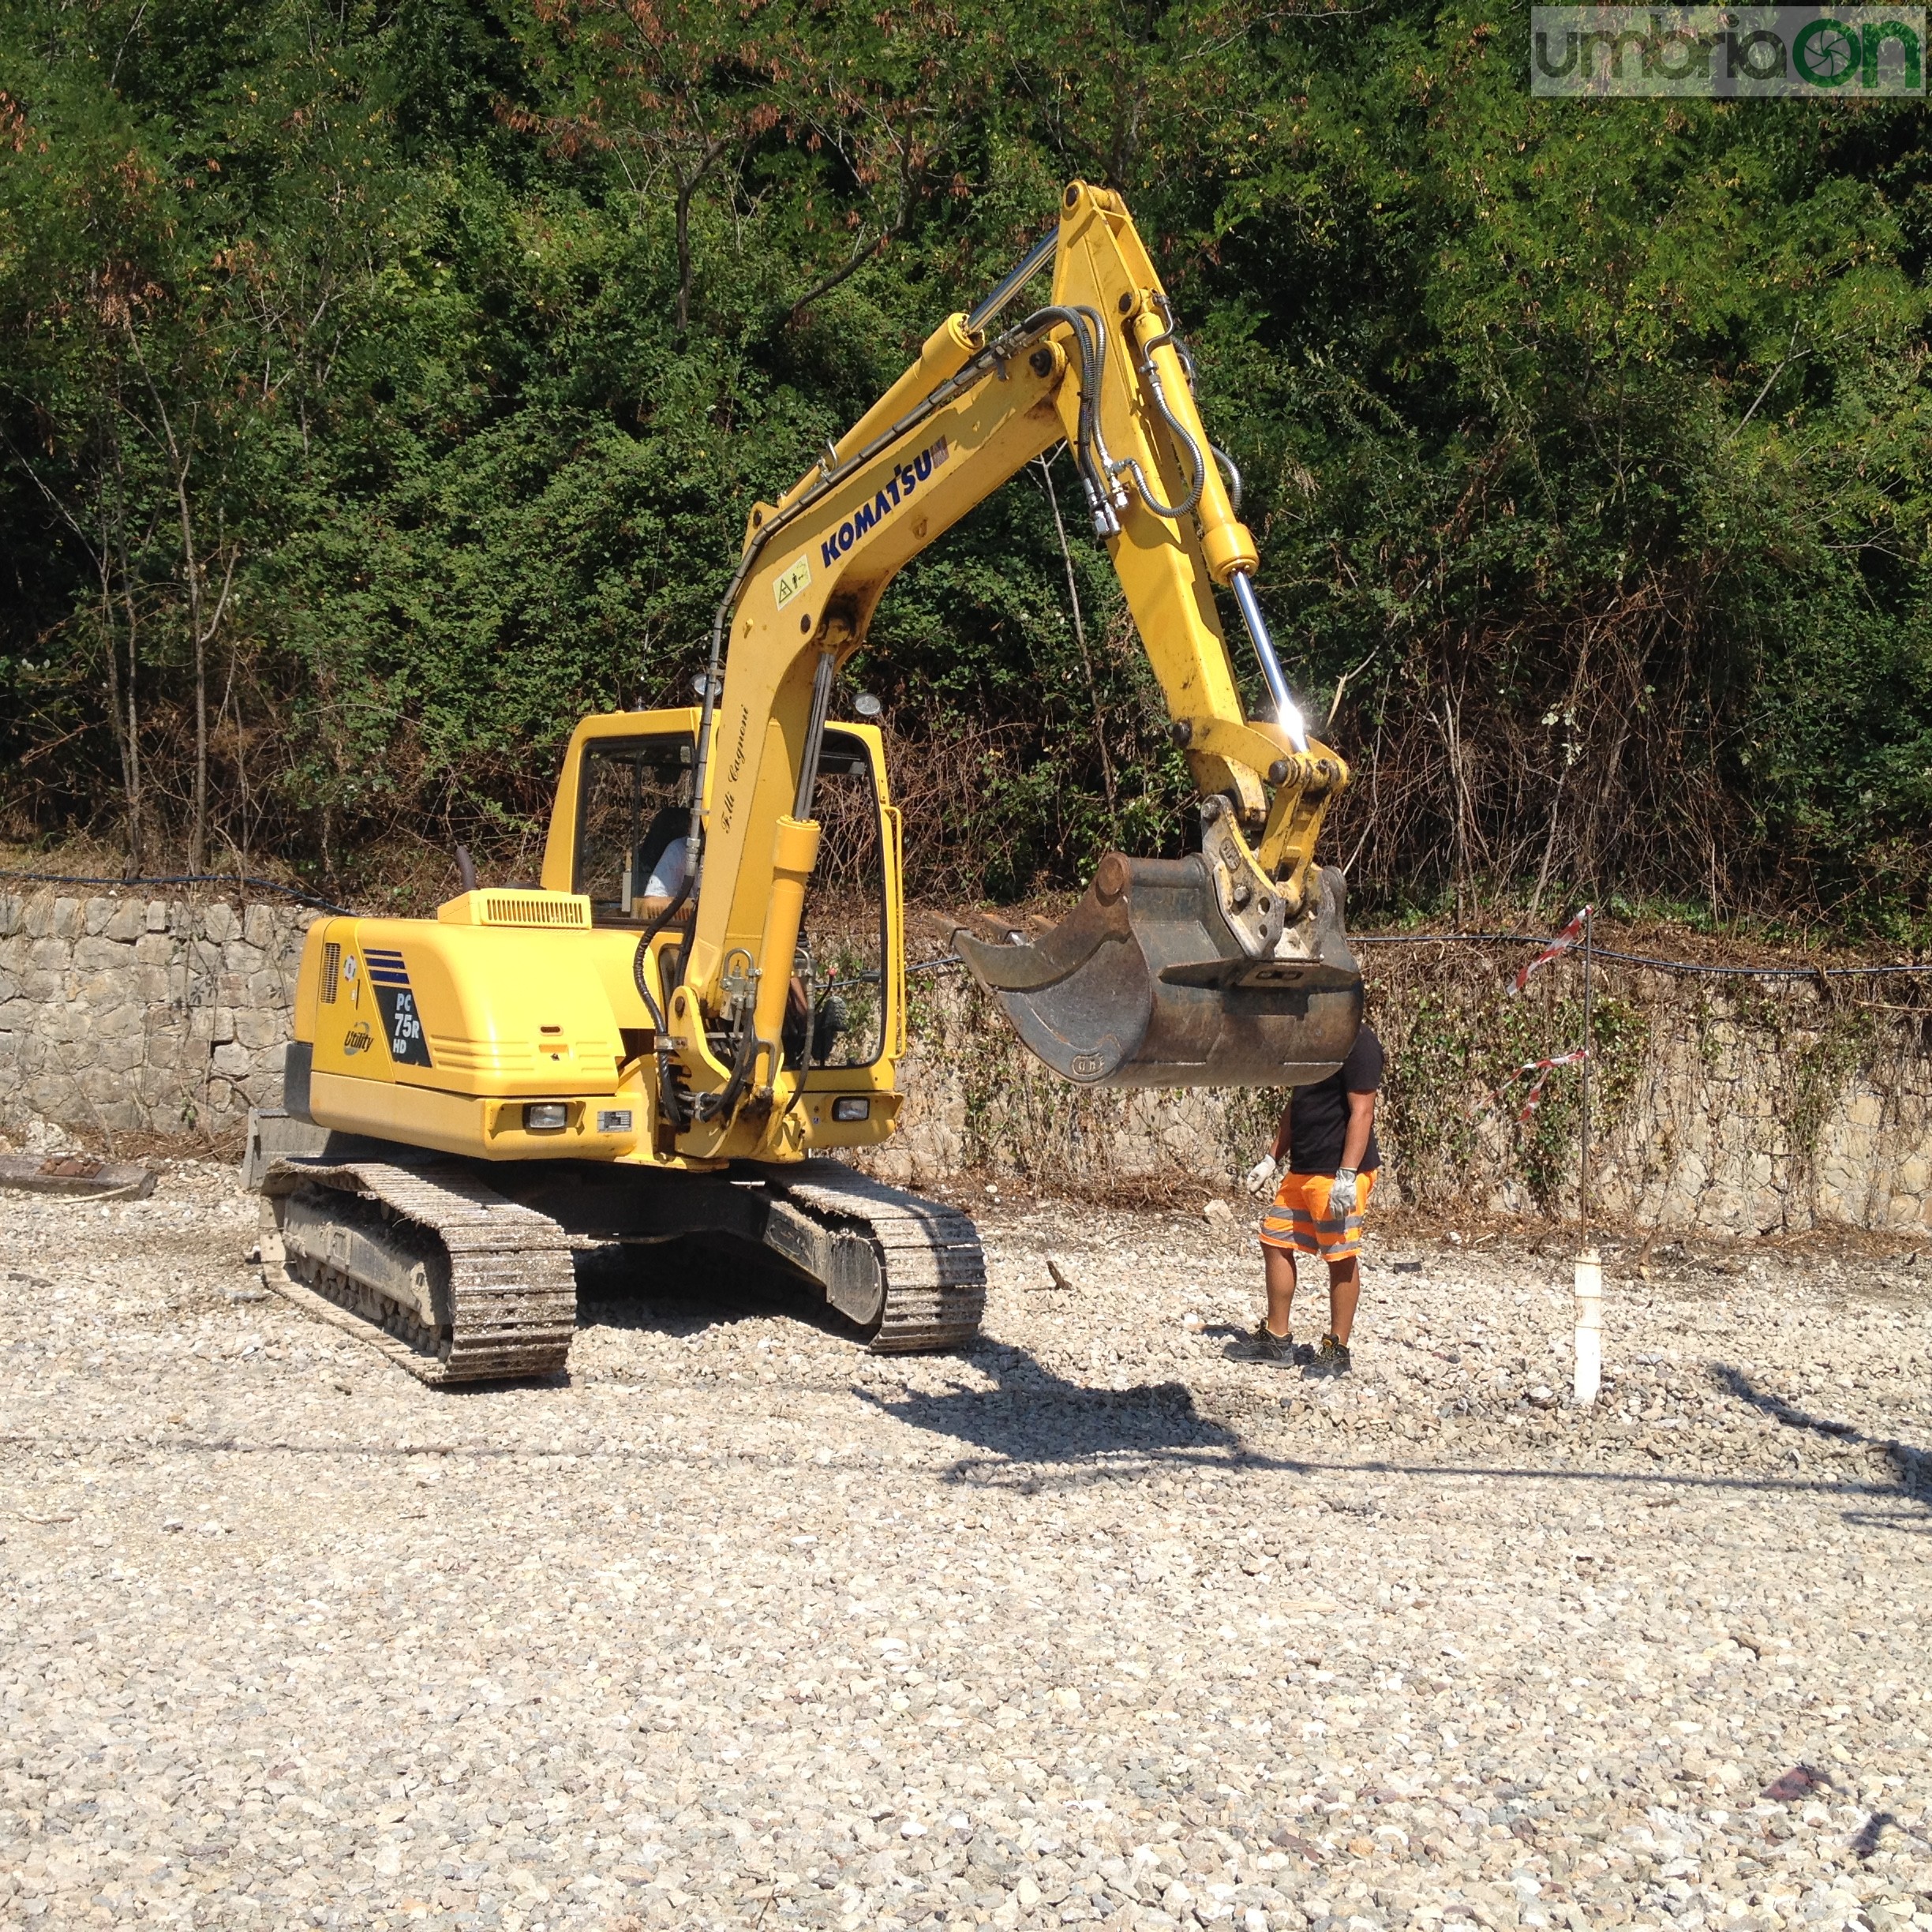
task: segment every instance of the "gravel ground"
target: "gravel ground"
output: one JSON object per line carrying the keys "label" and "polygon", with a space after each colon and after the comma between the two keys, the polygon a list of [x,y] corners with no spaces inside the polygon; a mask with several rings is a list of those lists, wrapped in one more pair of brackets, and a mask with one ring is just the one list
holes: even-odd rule
{"label": "gravel ground", "polygon": [[689,1271],[591,1263],[569,1385],[439,1395],[253,1287],[253,1206],[219,1169],[178,1166],[150,1202],[102,1205],[0,1195],[0,1922],[371,1926],[1207,1926],[1354,1932],[1438,1925],[1932,1927],[1932,1711],[1923,1617],[1932,1534],[1927,1348],[1932,1264],[1659,1251],[1611,1262],[1604,1402],[1586,1418],[1555,1402],[1567,1369],[1567,1263],[1505,1246],[1372,1240],[1356,1377],[1337,1386],[1241,1358],[1258,1267],[1247,1220],[971,1198],[987,1230],[993,1283],[985,1340],[966,1357],[878,1361],[742,1273],[697,1292]]}

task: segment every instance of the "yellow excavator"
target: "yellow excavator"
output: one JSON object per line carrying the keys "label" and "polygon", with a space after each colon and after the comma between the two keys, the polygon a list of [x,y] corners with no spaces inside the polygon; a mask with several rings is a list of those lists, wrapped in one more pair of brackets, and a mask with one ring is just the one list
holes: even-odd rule
{"label": "yellow excavator", "polygon": [[[1256,598],[1256,545],[1239,516],[1240,478],[1198,416],[1191,362],[1162,284],[1118,195],[1079,182],[1065,189],[1057,226],[972,313],[949,316],[893,388],[779,501],[754,505],[691,707],[586,717],[564,756],[538,888],[466,887],[429,919],[325,918],[308,933],[281,1110],[253,1121],[247,1171],[263,1196],[262,1264],[268,1284],[435,1383],[552,1375],[564,1367],[575,1320],[574,1247],[692,1237],[761,1251],[883,1352],[945,1347],[972,1338],[984,1304],[983,1256],[967,1215],[871,1179],[839,1155],[878,1144],[894,1129],[907,1019],[900,814],[889,801],[876,699],[841,700],[841,677],[894,574],[1027,463],[1067,445],[1095,537],[1107,547],[1200,796],[1199,849],[1174,860],[1106,856],[1084,900],[1037,944],[954,935],[957,951],[1031,1050],[1073,1084],[1175,1086],[1305,1084],[1334,1070],[1358,1028],[1362,985],[1343,930],[1342,876],[1314,863],[1317,830],[1348,769],[1305,728]],[[1229,591],[1259,655],[1267,714],[1245,716],[1216,610],[1215,586]],[[1050,267],[1050,298],[1013,320],[1021,295]]]}

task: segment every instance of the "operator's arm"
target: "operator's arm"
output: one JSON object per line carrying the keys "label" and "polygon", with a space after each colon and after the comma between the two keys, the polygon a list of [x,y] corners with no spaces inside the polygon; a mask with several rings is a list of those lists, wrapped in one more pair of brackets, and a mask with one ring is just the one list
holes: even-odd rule
{"label": "operator's arm", "polygon": [[1290,1103],[1283,1107],[1271,1148],[1271,1158],[1278,1163],[1290,1160],[1292,1151],[1292,1097]]}

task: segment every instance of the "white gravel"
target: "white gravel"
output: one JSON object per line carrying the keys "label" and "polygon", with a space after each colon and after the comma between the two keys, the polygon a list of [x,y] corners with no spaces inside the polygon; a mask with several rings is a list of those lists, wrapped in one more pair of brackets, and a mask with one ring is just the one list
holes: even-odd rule
{"label": "white gravel", "polygon": [[1567,1264],[1562,1255],[1371,1241],[1355,1379],[1338,1387],[1237,1357],[1257,1305],[1249,1221],[972,1200],[987,1227],[994,1283],[984,1342],[967,1357],[878,1361],[736,1271],[717,1286],[591,1266],[570,1385],[439,1395],[253,1287],[253,1207],[219,1170],[178,1166],[146,1204],[0,1197],[0,1923],[350,1926],[1216,1926],[1354,1932],[1445,1925],[1932,1927],[1932,1683],[1924,1626],[1932,1533],[1927,1264],[1655,1255],[1609,1267],[1606,1399],[1588,1420],[1544,1403],[1567,1384]]}

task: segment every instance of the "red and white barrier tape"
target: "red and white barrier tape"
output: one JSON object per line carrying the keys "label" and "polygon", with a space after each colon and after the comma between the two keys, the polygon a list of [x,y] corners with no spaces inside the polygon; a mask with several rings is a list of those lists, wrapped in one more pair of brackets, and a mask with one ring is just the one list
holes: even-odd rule
{"label": "red and white barrier tape", "polygon": [[1515,1083],[1527,1076],[1536,1075],[1534,1081],[1515,1116],[1519,1122],[1527,1123],[1541,1103],[1551,1073],[1559,1068],[1582,1063],[1589,1056],[1586,1049],[1579,1047],[1562,1054],[1524,1063],[1500,1086],[1485,1098],[1477,1112],[1487,1111],[1501,1105]]}
{"label": "red and white barrier tape", "polygon": [[1511,990],[1515,995],[1523,994],[1532,975],[1541,967],[1559,958],[1580,942],[1593,909],[1587,904],[1537,953],[1522,968],[1515,976]]}

